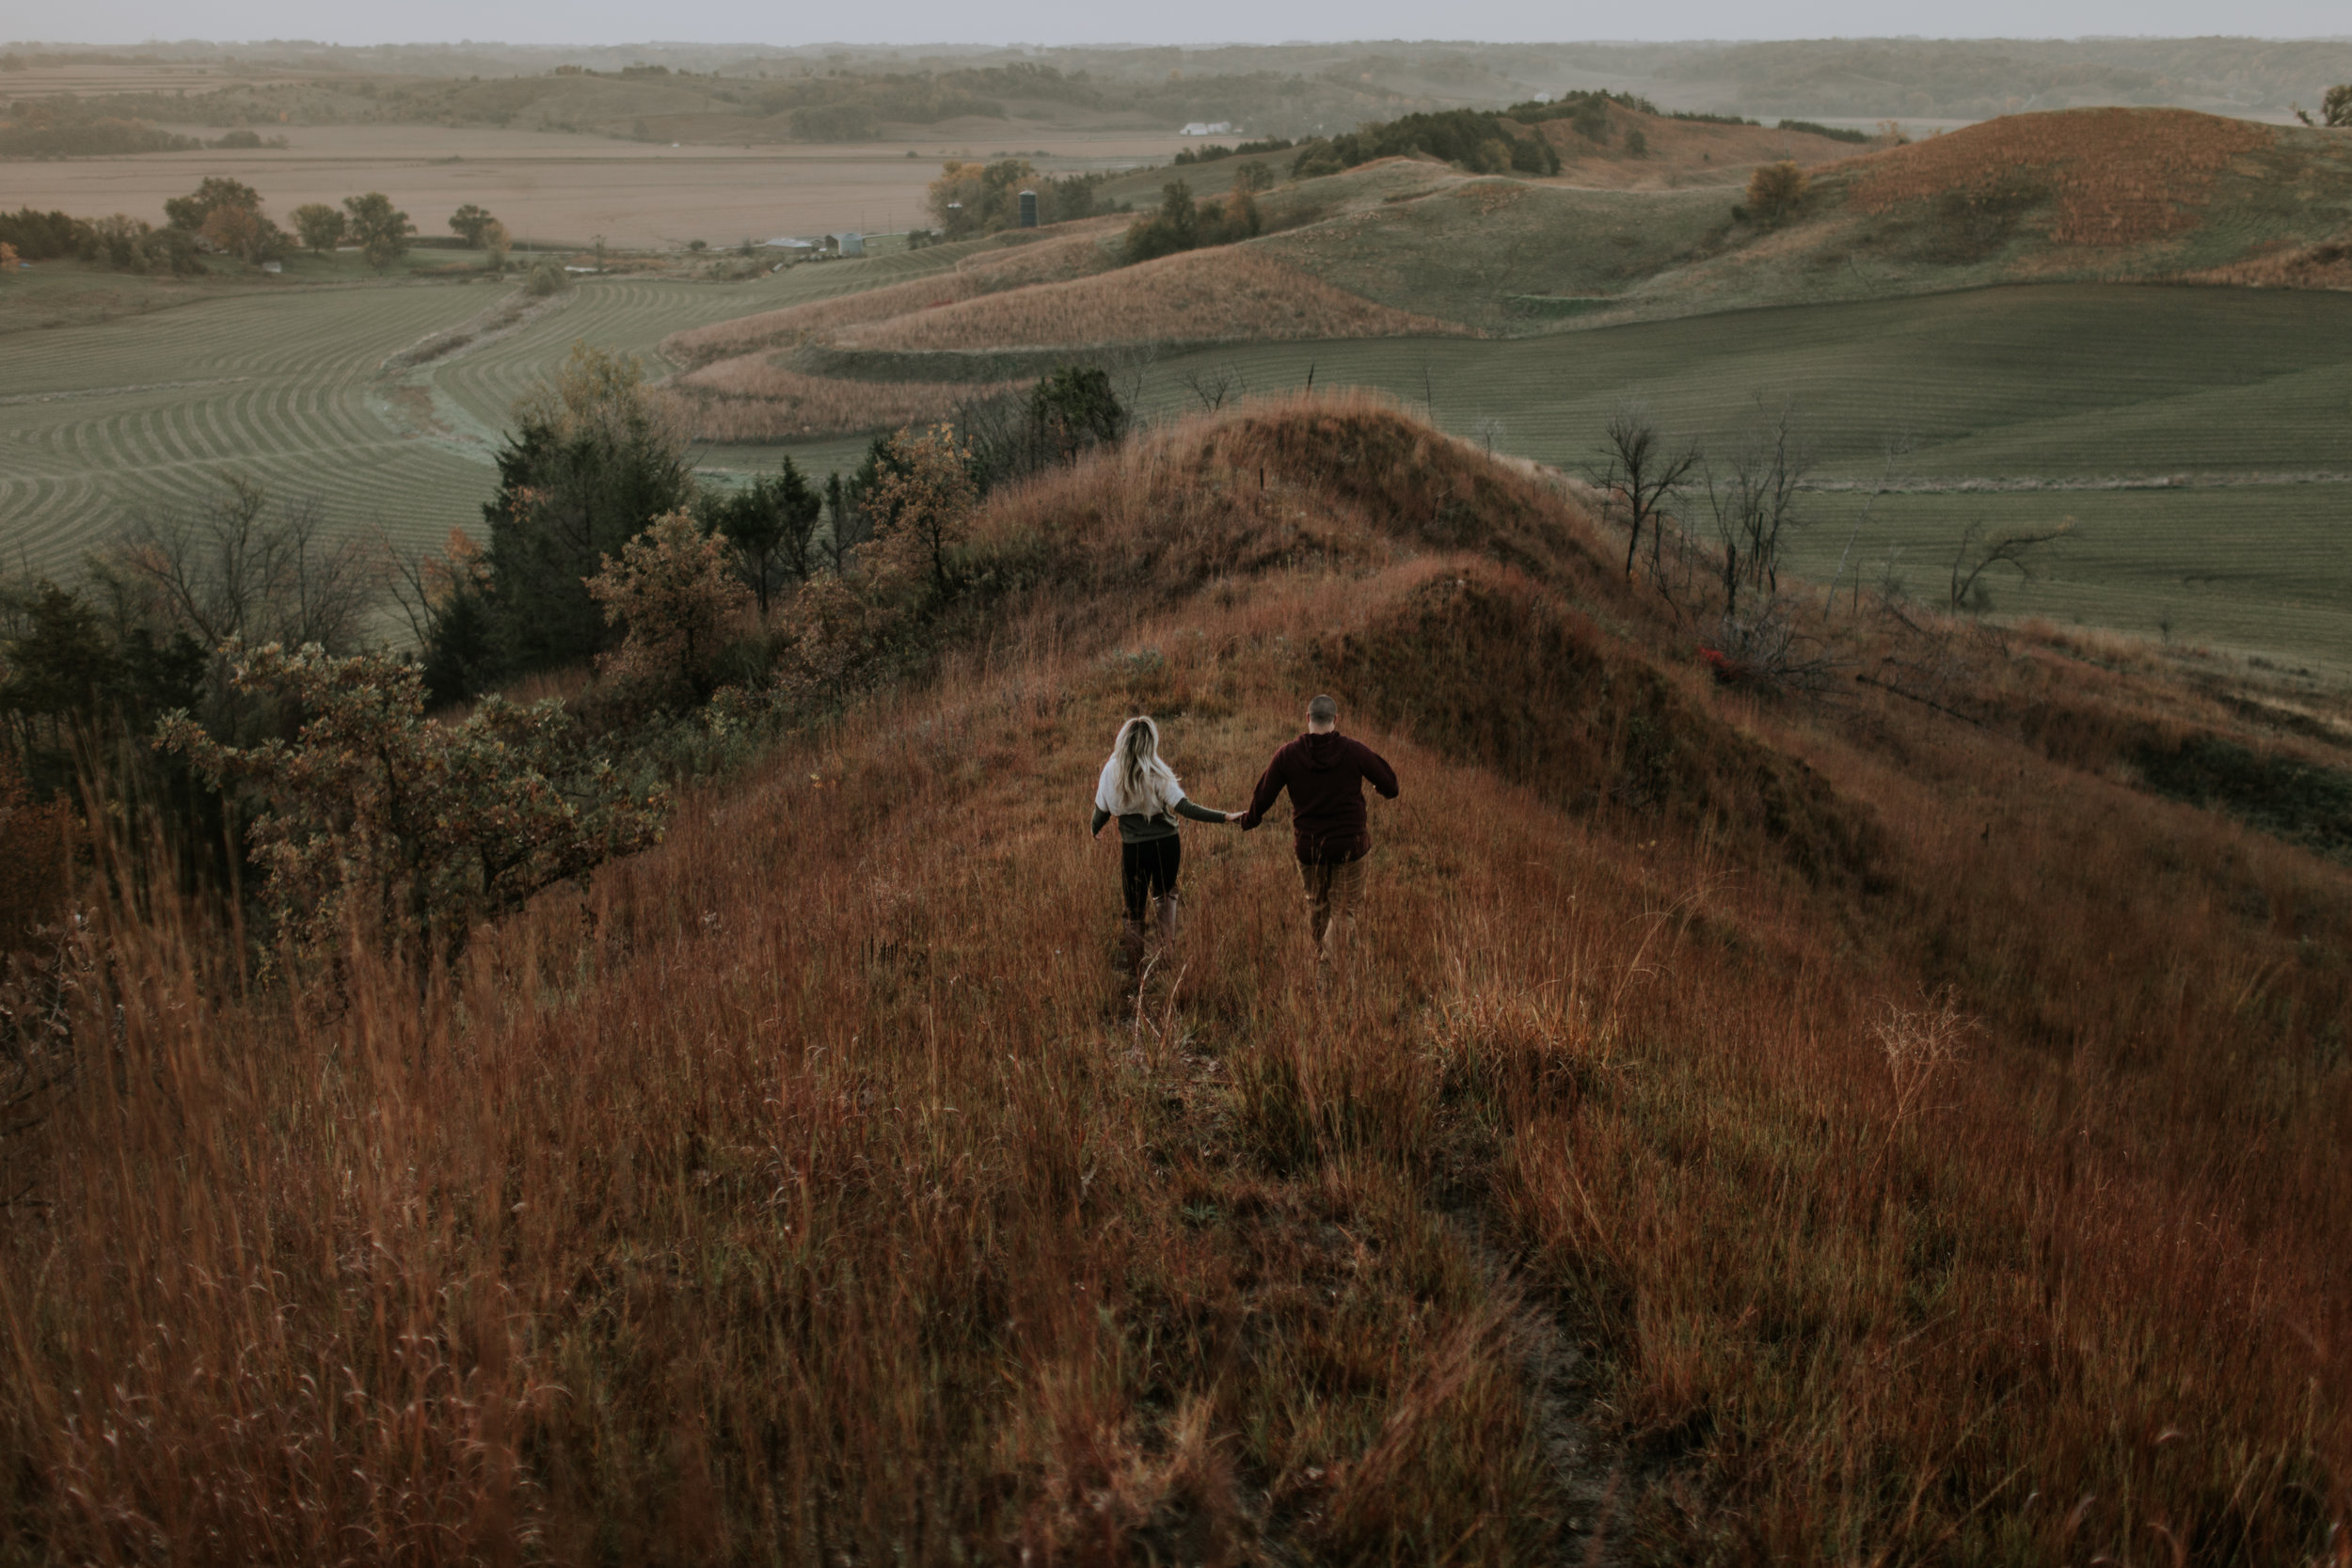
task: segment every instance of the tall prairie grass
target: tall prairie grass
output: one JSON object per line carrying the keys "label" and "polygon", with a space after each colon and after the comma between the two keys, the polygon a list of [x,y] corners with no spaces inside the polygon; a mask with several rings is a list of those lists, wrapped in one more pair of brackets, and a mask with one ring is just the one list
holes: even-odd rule
{"label": "tall prairie grass", "polygon": [[[1561,494],[1375,404],[1327,399],[1193,424],[994,499],[974,546],[1011,583],[941,666],[685,806],[666,844],[512,920],[424,986],[358,958],[346,1004],[322,1015],[257,990],[195,911],[94,911],[78,1081],[13,1149],[24,1197],[0,1212],[0,1499],[32,1556],[91,1561],[520,1560],[1464,1561],[2337,1561],[2352,1457],[2347,873],[2107,776],[2100,725],[2223,711],[2211,697],[2022,641],[1976,694],[2046,714],[2077,742],[1967,724],[1868,689],[1827,711],[1765,705],[1704,681],[1669,611],[1610,567],[1615,546]],[[1129,984],[1112,970],[1117,851],[1082,832],[1095,770],[1120,719],[1151,710],[1194,798],[1236,805],[1309,691],[1327,685],[1405,782],[1382,807],[1357,959],[1328,993],[1316,990],[1281,831],[1186,830],[1191,927]],[[1756,841],[1740,810],[1675,812],[1609,782],[1662,747],[1692,754],[1692,789],[1742,790],[1737,758],[1769,751],[1875,828],[1871,876],[1830,877]],[[1588,654],[1574,667],[1463,657],[1473,603],[1500,635],[1538,609]]]}

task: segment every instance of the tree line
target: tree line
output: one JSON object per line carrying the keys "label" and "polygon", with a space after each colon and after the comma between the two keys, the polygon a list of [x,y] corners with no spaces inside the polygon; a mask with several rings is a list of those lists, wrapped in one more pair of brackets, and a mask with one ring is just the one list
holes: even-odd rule
{"label": "tree line", "polygon": [[[290,234],[268,216],[261,195],[250,185],[227,177],[206,177],[192,193],[165,201],[166,223],[160,228],[125,214],[86,220],[61,211],[0,213],[0,241],[26,261],[72,258],[122,271],[189,276],[204,273],[206,255],[227,257],[250,264],[281,261],[298,245],[321,256],[352,244],[375,269],[386,270],[405,255],[418,227],[380,191],[345,197],[340,205],[306,203],[289,214],[294,231]],[[469,202],[451,214],[449,226],[469,247],[489,251],[493,271],[502,266],[509,244],[505,228],[488,211]]]}

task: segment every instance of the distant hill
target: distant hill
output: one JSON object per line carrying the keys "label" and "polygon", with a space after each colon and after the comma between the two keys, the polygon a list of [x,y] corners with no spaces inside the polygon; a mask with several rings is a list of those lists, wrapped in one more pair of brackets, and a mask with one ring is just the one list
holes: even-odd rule
{"label": "distant hill", "polygon": [[[2101,109],[2010,117],[1921,141],[1866,151],[1805,132],[1671,119],[1613,105],[1604,138],[1554,120],[1529,130],[1565,145],[1557,180],[1471,174],[1430,159],[1387,158],[1261,195],[1267,232],[1240,245],[1126,269],[1117,218],[995,237],[938,277],[704,328],[672,339],[664,352],[694,372],[678,388],[700,399],[710,433],[763,428],[743,403],[788,388],[796,410],[819,404],[809,377],[927,383],[936,403],[958,385],[1025,373],[1070,351],[1400,336],[1530,335],[1779,304],[1864,301],[2013,281],[2165,280],[2341,288],[2352,272],[2352,138],[2174,110]],[[1201,197],[1222,195],[1249,162],[1288,166],[1277,151],[1133,176],[1107,193],[1132,201],[1180,176]],[[1787,158],[1809,169],[1804,196],[1775,221],[1747,210],[1747,181],[1760,161]],[[799,411],[775,416],[778,432],[816,430]],[[868,394],[831,404],[852,421]],[[1637,129],[1656,155],[1627,151]]]}
{"label": "distant hill", "polygon": [[[1744,184],[1755,164],[1703,162],[1710,184],[1698,184],[1688,165],[1656,189],[1563,189],[1606,160],[1581,162],[1558,183],[1469,175],[1430,164],[1373,166],[1299,186],[1287,199],[1317,218],[1255,243],[1325,279],[1382,303],[1440,315],[1491,331],[1545,330],[1778,303],[1874,298],[2016,280],[2241,279],[2223,268],[2268,265],[2259,281],[2327,286],[2329,262],[2284,263],[2352,232],[2352,137],[2174,110],[2098,109],[2016,116],[1812,166],[1804,200],[1777,222],[1746,212]],[[1744,131],[1750,148],[1789,134]]]}

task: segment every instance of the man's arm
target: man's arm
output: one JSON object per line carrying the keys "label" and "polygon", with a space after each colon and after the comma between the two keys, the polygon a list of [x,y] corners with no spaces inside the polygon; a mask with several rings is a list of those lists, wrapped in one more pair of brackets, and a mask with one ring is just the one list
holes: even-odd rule
{"label": "man's arm", "polygon": [[1360,742],[1356,742],[1359,768],[1381,797],[1393,800],[1399,797],[1399,784],[1392,767],[1383,758]]}
{"label": "man's arm", "polygon": [[1256,785],[1249,807],[1240,820],[1240,825],[1245,832],[1257,827],[1279,798],[1286,783],[1283,763],[1284,752],[1278,752]]}

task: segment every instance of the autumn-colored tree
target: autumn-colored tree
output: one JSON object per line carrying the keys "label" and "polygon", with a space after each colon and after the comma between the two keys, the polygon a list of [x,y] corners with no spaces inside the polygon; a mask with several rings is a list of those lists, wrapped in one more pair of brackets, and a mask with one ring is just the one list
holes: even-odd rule
{"label": "autumn-colored tree", "polygon": [[622,546],[619,560],[604,556],[601,571],[585,584],[612,625],[625,634],[619,648],[599,659],[600,673],[614,685],[660,699],[685,696],[699,704],[716,689],[719,657],[751,609],[752,596],[731,569],[731,552],[725,539],[706,532],[690,513],[679,511],[663,515]]}
{"label": "autumn-colored tree", "polygon": [[215,207],[197,232],[215,252],[251,262],[271,259],[283,249],[284,234],[258,208],[225,204]]}
{"label": "autumn-colored tree", "polygon": [[455,956],[477,926],[520,905],[544,887],[659,841],[667,796],[629,789],[607,758],[584,747],[560,702],[551,699],[525,709],[492,695],[460,724],[427,723],[421,676],[417,668],[376,654],[340,658],[312,646],[291,652],[274,644],[250,652],[231,646],[232,677],[240,690],[274,697],[303,718],[296,737],[246,748],[219,745],[183,712],[166,720],[155,745],[185,758],[218,785],[243,788],[258,810],[247,837],[265,877],[262,900],[286,947],[299,961],[332,961],[347,937],[422,959]]}
{"label": "autumn-colored tree", "polygon": [[889,461],[882,466],[865,504],[873,519],[877,551],[884,576],[904,578],[927,577],[934,593],[945,596],[958,584],[951,559],[967,535],[978,495],[969,469],[969,452],[958,444],[951,427],[941,425],[920,436],[902,430],[889,444]]}
{"label": "autumn-colored tree", "polygon": [[1752,220],[1764,227],[1775,227],[1790,219],[1802,205],[1809,189],[1809,179],[1794,161],[1783,160],[1755,168],[1747,187],[1744,211]]}
{"label": "autumn-colored tree", "polygon": [[4,241],[0,241],[0,270],[13,270],[17,268],[20,260],[18,252],[14,245]]}
{"label": "autumn-colored tree", "polygon": [[959,160],[947,162],[928,188],[928,205],[949,240],[1001,230],[1013,226],[1018,220],[1018,192],[1037,183],[1036,170],[1027,160],[1009,158],[987,164]]}
{"label": "autumn-colored tree", "polygon": [[302,244],[316,254],[330,254],[343,241],[348,226],[347,214],[332,206],[316,202],[304,204],[294,209],[290,216]]}
{"label": "autumn-colored tree", "polygon": [[485,265],[490,272],[503,271],[510,246],[509,231],[501,222],[494,218],[482,227],[479,239],[480,245],[487,254]]}
{"label": "autumn-colored tree", "polygon": [[164,204],[167,219],[171,227],[192,232],[200,231],[209,218],[221,208],[240,208],[258,214],[262,204],[260,195],[253,187],[225,177],[209,177],[201,181],[196,191],[185,197],[167,199]]}

